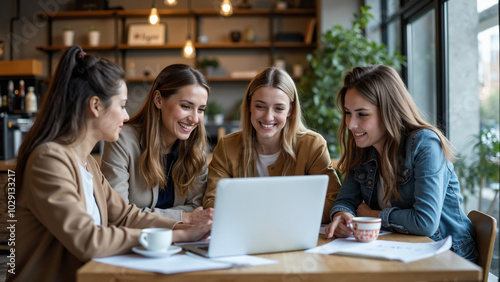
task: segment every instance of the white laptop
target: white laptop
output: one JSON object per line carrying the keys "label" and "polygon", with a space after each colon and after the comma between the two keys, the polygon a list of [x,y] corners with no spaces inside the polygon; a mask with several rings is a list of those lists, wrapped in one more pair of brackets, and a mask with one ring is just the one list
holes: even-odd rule
{"label": "white laptop", "polygon": [[252,178],[230,178],[218,180],[210,242],[181,245],[186,250],[208,258],[240,255],[290,251],[312,248],[316,246],[322,217],[327,188],[329,179],[327,175],[309,175],[301,176],[258,177]]}

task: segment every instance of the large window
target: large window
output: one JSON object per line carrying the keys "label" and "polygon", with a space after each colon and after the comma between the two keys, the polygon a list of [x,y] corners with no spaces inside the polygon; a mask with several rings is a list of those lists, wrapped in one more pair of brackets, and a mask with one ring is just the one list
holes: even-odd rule
{"label": "large window", "polygon": [[422,112],[427,121],[435,125],[437,124],[436,116],[437,112],[436,103],[437,92],[436,83],[436,55],[435,14],[435,10],[431,10],[415,17],[406,25],[407,35],[407,52],[408,86],[409,91]]}

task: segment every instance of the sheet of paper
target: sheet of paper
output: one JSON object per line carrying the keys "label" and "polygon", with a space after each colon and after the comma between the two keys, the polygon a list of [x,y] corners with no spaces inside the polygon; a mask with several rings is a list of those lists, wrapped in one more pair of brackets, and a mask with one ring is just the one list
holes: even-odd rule
{"label": "sheet of paper", "polygon": [[186,252],[187,255],[201,260],[208,260],[217,262],[221,262],[228,263],[232,265],[237,267],[246,266],[254,266],[265,265],[276,264],[280,261],[262,258],[254,256],[246,255],[234,256],[213,258],[206,258],[190,252]]}
{"label": "sheet of paper", "polygon": [[279,263],[278,261],[247,255],[227,257],[213,259],[209,259],[194,255],[175,255],[164,258],[149,258],[134,254],[123,255],[92,259],[95,261],[112,265],[160,273],[167,274],[187,272],[207,270],[229,268],[239,266],[253,266],[274,264]]}
{"label": "sheet of paper", "polygon": [[325,244],[324,245],[312,248],[305,251],[306,253],[325,254],[332,254],[353,247],[357,245],[364,245],[368,244],[366,243],[357,242],[354,237],[351,237],[347,238],[339,238],[334,240],[329,243]]}
{"label": "sheet of paper", "polygon": [[342,255],[366,257],[379,259],[398,260],[405,262],[409,262],[436,255],[450,249],[452,241],[451,236],[437,242],[423,243],[412,243],[391,241],[379,240],[369,243],[356,242],[354,238],[347,238],[337,239],[325,245],[307,250],[308,253],[329,254],[338,254]]}
{"label": "sheet of paper", "polygon": [[202,260],[185,255],[175,255],[164,258],[149,258],[135,254],[127,254],[123,255],[92,259],[95,261],[107,264],[141,270],[167,274],[187,272],[228,268],[233,267],[233,264],[224,262],[219,262],[208,260]]}

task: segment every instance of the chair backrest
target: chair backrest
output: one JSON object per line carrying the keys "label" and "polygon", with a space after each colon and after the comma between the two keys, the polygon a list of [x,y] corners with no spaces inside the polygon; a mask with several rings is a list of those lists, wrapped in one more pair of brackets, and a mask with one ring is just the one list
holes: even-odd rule
{"label": "chair backrest", "polygon": [[472,222],[474,226],[476,233],[476,245],[478,249],[479,257],[477,261],[478,265],[483,268],[483,281],[488,281],[488,277],[491,263],[494,246],[497,224],[496,219],[489,215],[479,211],[473,210],[469,212],[468,217]]}

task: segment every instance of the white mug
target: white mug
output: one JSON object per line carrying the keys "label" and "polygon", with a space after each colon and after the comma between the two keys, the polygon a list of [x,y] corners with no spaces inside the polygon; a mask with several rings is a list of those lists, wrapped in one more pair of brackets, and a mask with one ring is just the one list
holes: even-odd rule
{"label": "white mug", "polygon": [[165,228],[147,228],[142,230],[139,239],[140,244],[146,249],[150,251],[159,252],[164,252],[168,249],[172,242],[172,230]]}
{"label": "white mug", "polygon": [[381,218],[371,217],[353,217],[352,223],[348,224],[348,225],[357,241],[362,242],[370,242],[375,241],[378,237],[381,226]]}

